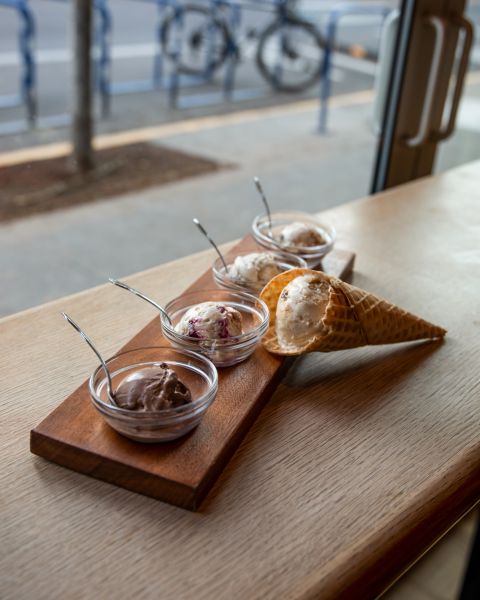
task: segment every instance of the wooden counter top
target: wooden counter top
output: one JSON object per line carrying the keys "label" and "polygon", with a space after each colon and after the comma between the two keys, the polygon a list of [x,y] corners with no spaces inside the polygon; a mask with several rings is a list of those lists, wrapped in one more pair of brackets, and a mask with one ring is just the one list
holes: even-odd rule
{"label": "wooden counter top", "polygon": [[[58,313],[63,309],[82,324],[107,355],[112,354],[152,318],[151,308],[106,285],[0,320],[3,360],[0,370],[3,468],[0,477],[2,514],[1,587],[6,598],[136,598],[201,599],[373,598],[480,499],[480,166],[479,162],[323,213],[340,234],[339,245],[357,251],[356,283],[449,330],[445,342],[361,349],[326,355],[311,355],[296,362],[197,513],[191,513],[58,467],[28,453],[29,431],[83,381],[96,365],[93,355],[73,335]],[[163,302],[180,293],[213,259],[208,251],[125,279]]]}

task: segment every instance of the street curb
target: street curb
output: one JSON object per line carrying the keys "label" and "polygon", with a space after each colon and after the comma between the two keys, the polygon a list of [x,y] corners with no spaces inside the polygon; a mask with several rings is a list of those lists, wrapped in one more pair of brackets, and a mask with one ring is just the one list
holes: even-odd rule
{"label": "street curb", "polygon": [[[94,139],[94,148],[101,149],[120,146],[192,133],[204,130],[220,128],[226,126],[285,116],[292,114],[318,110],[318,100],[311,99],[293,103],[286,106],[244,110],[224,115],[220,115],[203,117],[115,133],[100,135]],[[0,154],[0,167],[35,161],[67,156],[71,153],[72,147],[69,142],[60,142],[12,151]],[[359,104],[365,104],[373,99],[373,90],[366,90],[333,97],[330,101],[330,107],[335,108]]]}

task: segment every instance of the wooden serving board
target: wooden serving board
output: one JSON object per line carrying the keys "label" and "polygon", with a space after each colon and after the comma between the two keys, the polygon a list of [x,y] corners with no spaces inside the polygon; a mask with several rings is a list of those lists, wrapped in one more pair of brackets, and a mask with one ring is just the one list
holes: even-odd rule
{"label": "wooden serving board", "polygon": [[[108,426],[92,405],[86,381],[31,432],[30,443],[31,452],[68,468],[187,509],[196,510],[204,498],[275,389],[289,362],[284,358],[272,355],[260,346],[248,360],[236,366],[219,370],[218,394],[198,427],[185,437],[170,443],[146,444],[132,441],[120,435]],[[168,345],[161,332],[157,316],[123,347],[122,351],[149,346]],[[334,250],[324,259],[323,270],[344,279],[352,272],[355,255],[348,251]],[[193,283],[187,291],[216,288],[210,270]],[[259,249],[248,235],[227,256],[233,257],[240,252]]]}

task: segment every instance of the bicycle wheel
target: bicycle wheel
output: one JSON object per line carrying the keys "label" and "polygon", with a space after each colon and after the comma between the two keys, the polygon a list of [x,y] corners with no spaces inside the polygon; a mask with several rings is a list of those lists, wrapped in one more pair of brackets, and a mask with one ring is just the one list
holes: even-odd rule
{"label": "bicycle wheel", "polygon": [[311,86],[319,79],[323,63],[324,43],[318,31],[312,24],[290,16],[286,21],[277,21],[268,26],[261,35],[257,50],[256,60],[258,68],[265,79],[276,89],[283,92],[300,92]]}
{"label": "bicycle wheel", "polygon": [[212,15],[208,8],[196,5],[186,5],[167,16],[163,22],[160,35],[163,53],[172,60],[176,60],[178,55],[178,64],[180,72],[192,75],[203,75],[212,73],[221,66],[227,56],[229,45],[229,34],[226,24],[220,19]]}

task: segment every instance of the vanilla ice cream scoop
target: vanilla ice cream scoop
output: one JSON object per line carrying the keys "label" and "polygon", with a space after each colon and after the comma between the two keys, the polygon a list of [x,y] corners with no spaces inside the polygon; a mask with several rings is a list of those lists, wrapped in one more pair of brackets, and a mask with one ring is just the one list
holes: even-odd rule
{"label": "vanilla ice cream scoop", "polygon": [[204,302],[189,308],[175,327],[175,331],[180,334],[199,339],[225,339],[237,336],[242,334],[242,316],[240,312],[234,308],[225,304],[218,302]]}
{"label": "vanilla ice cream scoop", "polygon": [[287,225],[280,231],[279,240],[282,245],[286,247],[294,246],[309,247],[317,246],[326,244],[328,242],[316,227],[300,222],[294,222]]}
{"label": "vanilla ice cream scoop", "polygon": [[322,321],[327,307],[329,296],[329,286],[328,282],[320,280],[313,275],[303,275],[295,278],[283,289],[278,300],[276,314],[276,332],[279,342],[286,347],[293,345],[298,346],[308,342],[313,337],[323,331]]}
{"label": "vanilla ice cream scoop", "polygon": [[268,252],[262,253],[252,253],[245,255],[236,257],[234,262],[228,268],[228,274],[229,278],[240,284],[256,287],[262,287],[282,271],[277,263],[274,255]]}

